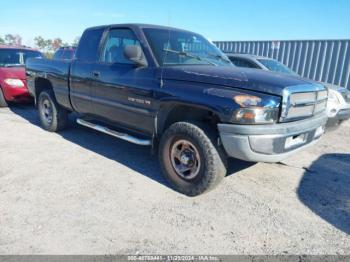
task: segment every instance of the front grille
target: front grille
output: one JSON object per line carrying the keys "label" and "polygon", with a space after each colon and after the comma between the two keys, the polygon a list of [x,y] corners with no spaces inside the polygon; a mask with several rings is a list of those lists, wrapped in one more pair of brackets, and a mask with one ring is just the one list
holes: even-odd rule
{"label": "front grille", "polygon": [[286,122],[301,119],[314,116],[314,115],[319,114],[325,111],[327,105],[328,93],[325,87],[319,84],[314,84],[312,85],[305,85],[293,86],[285,88],[283,94],[282,112],[280,122]]}

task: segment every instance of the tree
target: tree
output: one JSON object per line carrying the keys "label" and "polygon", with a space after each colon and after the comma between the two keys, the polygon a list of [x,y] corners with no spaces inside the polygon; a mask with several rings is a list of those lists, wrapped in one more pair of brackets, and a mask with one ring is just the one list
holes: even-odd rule
{"label": "tree", "polygon": [[50,54],[54,52],[58,49],[63,46],[68,46],[68,44],[63,42],[61,38],[47,39],[46,39],[41,36],[38,36],[34,38],[34,40],[35,46],[44,53],[49,56],[50,56]]}
{"label": "tree", "polygon": [[46,50],[50,52],[51,51],[53,50],[52,45],[53,47],[53,41],[51,39],[47,39],[46,41],[45,39],[45,44]]}
{"label": "tree", "polygon": [[44,38],[40,36],[38,36],[34,38],[34,42],[36,47],[41,50],[44,51],[46,48],[46,43]]}
{"label": "tree", "polygon": [[75,38],[72,44],[73,46],[77,46],[80,40],[80,37],[78,36],[76,37]]}
{"label": "tree", "polygon": [[53,51],[55,51],[62,46],[62,41],[63,43],[62,39],[58,38],[55,38],[52,42],[52,47]]}
{"label": "tree", "polygon": [[15,41],[15,39],[14,35],[10,34],[6,34],[5,36],[5,40],[6,44],[13,45],[14,45]]}
{"label": "tree", "polygon": [[0,36],[0,44],[5,44],[5,40]]}
{"label": "tree", "polygon": [[16,36],[15,34],[15,45],[20,46],[22,45],[22,37],[21,36],[17,34]]}
{"label": "tree", "polygon": [[5,40],[6,44],[12,44],[14,40],[14,38],[12,34],[6,34],[5,36]]}
{"label": "tree", "polygon": [[21,36],[17,34],[18,35],[10,34],[6,34],[4,40],[6,44],[11,45],[21,46],[22,44],[22,38]]}
{"label": "tree", "polygon": [[36,47],[43,52],[49,52],[53,50],[52,43],[53,45],[53,41],[50,39],[44,39],[43,37],[39,36],[38,36],[34,38],[34,42]]}

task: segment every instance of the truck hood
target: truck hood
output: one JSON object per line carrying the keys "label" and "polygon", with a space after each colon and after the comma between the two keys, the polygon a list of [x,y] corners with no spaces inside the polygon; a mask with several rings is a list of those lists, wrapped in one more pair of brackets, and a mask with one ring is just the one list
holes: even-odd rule
{"label": "truck hood", "polygon": [[25,68],[23,67],[0,67],[0,78],[4,79],[9,78],[25,80],[26,79],[25,74]]}
{"label": "truck hood", "polygon": [[313,82],[298,77],[280,74],[257,69],[252,69],[224,66],[217,67],[209,65],[202,65],[198,66],[193,65],[189,66],[181,66],[167,67],[163,68],[163,72],[159,73],[163,75],[163,79],[182,81],[198,82],[198,83],[218,85],[244,89],[248,89],[253,91],[262,92],[274,95],[283,95],[283,90],[285,87],[299,85],[312,85]]}

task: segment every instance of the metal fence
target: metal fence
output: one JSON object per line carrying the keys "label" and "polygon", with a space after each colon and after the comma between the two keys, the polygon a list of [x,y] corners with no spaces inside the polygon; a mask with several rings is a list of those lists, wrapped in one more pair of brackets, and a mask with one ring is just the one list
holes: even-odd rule
{"label": "metal fence", "polygon": [[232,41],[226,42],[220,41],[214,42],[224,53],[245,53],[258,55],[273,58],[283,63],[302,76],[308,78],[318,81],[334,84],[346,87],[350,90],[350,40],[297,40],[295,41]]}

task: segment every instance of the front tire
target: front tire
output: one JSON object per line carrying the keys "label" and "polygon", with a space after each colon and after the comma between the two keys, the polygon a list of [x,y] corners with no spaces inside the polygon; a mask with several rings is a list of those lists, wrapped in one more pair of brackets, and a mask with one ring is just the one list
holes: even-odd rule
{"label": "front tire", "polygon": [[45,130],[52,132],[56,132],[61,130],[65,128],[68,120],[68,112],[58,104],[55,98],[54,94],[52,90],[45,90],[40,93],[38,100],[38,106],[39,114],[41,125]]}
{"label": "front tire", "polygon": [[165,177],[176,190],[188,196],[195,196],[209,191],[219,184],[226,174],[225,159],[226,155],[222,154],[221,149],[215,146],[217,139],[217,135],[207,127],[200,123],[178,122],[173,124],[166,130],[161,139],[159,150],[160,165]]}
{"label": "front tire", "polygon": [[3,93],[3,91],[0,87],[0,107],[8,107],[8,106],[7,102]]}

